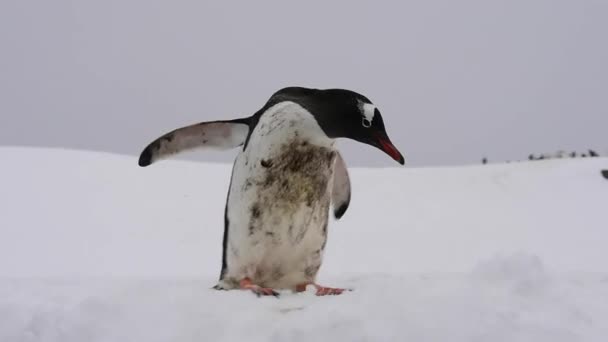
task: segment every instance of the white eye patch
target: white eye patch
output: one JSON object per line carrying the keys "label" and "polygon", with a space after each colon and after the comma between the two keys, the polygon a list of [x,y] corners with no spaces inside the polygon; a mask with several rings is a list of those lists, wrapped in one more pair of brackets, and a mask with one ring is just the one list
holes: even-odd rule
{"label": "white eye patch", "polygon": [[376,106],[372,104],[360,102],[360,107],[363,117],[362,124],[365,128],[370,127],[373,120],[375,114]]}

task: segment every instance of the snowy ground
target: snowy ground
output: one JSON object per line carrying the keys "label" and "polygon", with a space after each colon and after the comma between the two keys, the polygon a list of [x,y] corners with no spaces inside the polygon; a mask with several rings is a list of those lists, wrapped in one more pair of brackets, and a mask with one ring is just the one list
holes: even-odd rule
{"label": "snowy ground", "polygon": [[328,247],[319,280],[325,285],[350,287],[355,290],[338,297],[315,297],[312,293],[296,294],[284,293],[281,298],[257,298],[248,293],[210,291],[219,273],[224,200],[229,176],[229,166],[165,160],[146,169],[137,167],[136,158],[98,153],[43,149],[1,148],[0,209],[0,341],[299,341],[322,340],[359,341],[608,341],[608,180],[601,177],[601,169],[608,169],[608,158],[574,159],[466,167],[438,168],[352,169],[353,200],[343,220],[331,223]]}

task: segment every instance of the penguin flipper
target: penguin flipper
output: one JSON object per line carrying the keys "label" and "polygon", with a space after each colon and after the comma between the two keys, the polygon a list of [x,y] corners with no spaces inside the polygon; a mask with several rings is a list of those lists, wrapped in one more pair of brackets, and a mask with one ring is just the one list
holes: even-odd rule
{"label": "penguin flipper", "polygon": [[221,121],[203,122],[188,126],[179,128],[167,133],[150,143],[141,153],[138,162],[139,166],[144,167],[149,165],[156,161],[184,151],[205,147],[223,150],[234,148],[244,144],[249,133],[249,118],[245,118],[226,121]]}
{"label": "penguin flipper", "polygon": [[349,206],[351,195],[351,190],[348,172],[345,162],[338,152],[334,164],[332,198],[332,204],[334,211],[334,215],[336,219],[340,219],[344,214]]}

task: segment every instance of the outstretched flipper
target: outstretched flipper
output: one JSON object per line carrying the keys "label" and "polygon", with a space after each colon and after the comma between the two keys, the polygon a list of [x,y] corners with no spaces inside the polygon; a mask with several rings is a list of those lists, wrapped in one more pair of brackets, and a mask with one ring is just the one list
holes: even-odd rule
{"label": "outstretched flipper", "polygon": [[339,152],[337,154],[334,165],[332,199],[332,203],[334,210],[334,215],[336,219],[340,219],[346,211],[349,205],[351,194],[350,182],[347,167]]}
{"label": "outstretched flipper", "polygon": [[163,159],[181,152],[203,147],[219,149],[222,150],[234,148],[244,144],[249,132],[249,118],[244,118],[227,121],[204,122],[176,129],[158,138],[148,145],[141,153],[138,164],[143,167],[147,166],[158,160]]}

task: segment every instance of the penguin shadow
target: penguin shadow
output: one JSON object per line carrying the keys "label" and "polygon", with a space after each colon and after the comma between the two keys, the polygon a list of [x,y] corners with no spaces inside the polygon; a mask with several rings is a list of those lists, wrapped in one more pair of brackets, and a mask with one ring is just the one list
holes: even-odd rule
{"label": "penguin shadow", "polygon": [[253,293],[247,290],[231,290],[231,291],[221,288],[216,285],[210,288],[210,290],[222,292],[236,292],[244,294],[258,298],[273,298],[277,299],[296,298],[313,298],[336,297],[342,297],[348,293],[356,290],[351,287],[347,287],[343,288],[344,293],[338,294],[320,295],[316,295],[314,290],[308,289],[300,292],[291,290],[284,289],[280,290],[274,290],[272,295],[265,295],[258,293]]}
{"label": "penguin shadow", "polygon": [[277,290],[277,295],[258,296],[246,290],[227,290],[210,288],[211,291],[222,293],[229,296],[227,299],[229,303],[235,300],[239,302],[245,300],[250,307],[258,307],[270,313],[274,313],[279,315],[300,314],[306,314],[309,310],[329,305],[336,300],[347,297],[349,292],[355,292],[354,288],[350,287],[344,289],[345,291],[340,295],[336,295],[316,296],[315,289],[311,287],[305,291],[301,292],[296,292],[287,289]]}
{"label": "penguin shadow", "polygon": [[[320,296],[316,296],[314,291],[306,291],[298,293],[288,292],[280,292],[279,302],[275,301],[271,306],[272,310],[280,314],[296,314],[303,313],[310,309],[321,306],[332,305],[323,303],[329,303],[333,300],[340,300],[340,298],[345,298],[347,292],[354,291],[348,287],[342,295]],[[327,297],[334,297],[333,299],[325,298]],[[326,301],[330,299],[330,302]]]}
{"label": "penguin shadow", "polygon": [[305,310],[306,307],[304,306],[298,306],[296,307],[292,307],[278,308],[278,312],[282,314],[287,314],[293,312],[301,311]]}

